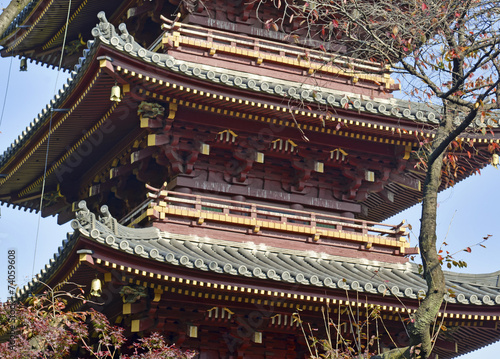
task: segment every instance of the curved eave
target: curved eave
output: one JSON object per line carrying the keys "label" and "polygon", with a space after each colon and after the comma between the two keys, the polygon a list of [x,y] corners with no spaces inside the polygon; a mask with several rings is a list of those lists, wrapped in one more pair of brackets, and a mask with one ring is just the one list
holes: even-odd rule
{"label": "curved eave", "polygon": [[[402,264],[389,263],[364,259],[339,257],[321,252],[321,247],[314,246],[315,250],[301,251],[254,244],[250,242],[242,243],[194,235],[184,235],[164,232],[154,227],[142,228],[132,228],[121,225],[109,213],[106,205],[101,208],[102,216],[97,216],[90,212],[83,201],[79,203],[76,218],[71,224],[78,236],[107,249],[103,253],[107,253],[102,260],[114,261],[121,266],[127,266],[133,269],[145,270],[142,266],[148,266],[147,272],[155,272],[155,267],[161,266],[173,268],[172,273],[185,270],[201,273],[201,277],[211,274],[229,277],[240,283],[253,280],[294,287],[309,288],[313,291],[336,290],[363,293],[370,297],[380,297],[399,298],[413,301],[414,306],[418,308],[418,299],[425,295],[426,282],[419,273],[418,265],[409,262]],[[446,285],[454,291],[454,295],[446,295],[445,300],[448,304],[447,313],[459,314],[458,319],[473,319],[474,315],[493,316],[497,319],[483,317],[482,320],[500,320],[500,298],[499,289],[500,271],[487,274],[464,274],[445,272]],[[55,257],[55,262],[65,251],[64,246]],[[460,313],[458,308],[468,308]]]}
{"label": "curved eave", "polygon": [[[41,282],[53,287],[64,280],[83,286],[85,293],[89,291],[91,279],[95,278],[96,273],[110,273],[121,281],[137,283],[147,287],[162,288],[176,294],[179,287],[186,288],[185,295],[195,297],[184,300],[196,301],[199,293],[215,292],[227,294],[232,293],[231,297],[244,302],[247,297],[281,298],[292,306],[314,307],[341,304],[357,305],[352,299],[346,302],[346,294],[351,298],[363,298],[361,304],[381,305],[381,316],[406,316],[418,307],[418,300],[408,298],[406,290],[395,298],[390,285],[402,280],[411,285],[418,281],[424,286],[423,280],[418,278],[414,265],[389,266],[383,263],[323,256],[319,253],[311,253],[306,257],[301,253],[286,252],[276,248],[252,248],[248,242],[243,249],[233,243],[207,238],[186,238],[173,234],[159,233],[159,239],[149,238],[145,240],[115,237],[109,231],[90,234],[87,230],[80,227],[63,245],[51,261],[38,276],[19,291],[18,300],[25,300],[29,295],[43,291],[45,287]],[[458,353],[441,348],[438,340],[434,351],[441,358],[452,358],[481,348],[500,339],[500,332],[496,327],[499,321],[500,304],[492,305],[448,302],[444,313],[439,315],[450,331],[440,334],[439,340],[457,344]],[[294,282],[299,274],[305,274],[305,280],[311,278],[310,273],[319,266],[334,268],[338,273],[339,281],[346,288],[334,288]],[[297,271],[287,270],[293,280],[285,281],[275,278],[265,278],[267,272],[261,274],[264,278],[254,278],[253,274],[243,273],[242,266],[249,270],[248,259],[243,257],[243,253],[255,255],[253,271],[265,261],[268,268],[274,267],[275,273],[284,274],[282,265],[291,266]],[[380,282],[374,293],[367,292],[363,287],[357,290],[352,287],[363,283],[375,285]],[[500,274],[496,272],[488,275],[475,275],[476,279],[489,279]],[[457,284],[449,279],[460,275],[447,273],[448,285]],[[474,294],[468,291],[469,297],[485,291],[476,285]],[[160,249],[158,255],[151,259],[150,254],[153,249]],[[171,255],[167,262],[160,257],[164,254]],[[201,266],[200,260],[210,264],[205,268]],[[67,284],[63,289],[70,290],[75,286]],[[114,248],[126,245],[120,243],[128,243],[127,249]],[[79,302],[71,302],[72,307],[78,308]],[[487,286],[487,288],[499,291],[497,287]],[[161,252],[169,248],[169,253]]]}
{"label": "curved eave", "polygon": [[[52,277],[65,262],[65,258],[78,238],[93,244],[94,258],[129,269],[123,270],[148,277],[149,273],[178,275],[182,277],[183,272],[200,279],[208,277],[225,278],[230,283],[244,285],[251,283],[255,287],[275,286],[327,298],[330,294],[320,294],[326,292],[350,292],[351,298],[363,294],[376,303],[383,303],[386,298],[397,303],[396,297],[404,301],[407,308],[417,308],[419,300],[425,295],[426,285],[418,271],[418,266],[412,263],[398,264],[354,258],[339,257],[322,253],[320,248],[306,252],[254,244],[250,242],[240,243],[212,238],[163,232],[154,227],[136,229],[120,225],[109,213],[106,206],[102,207],[103,216],[98,218],[86,208],[84,202],[80,202],[78,211],[72,225],[76,232],[59,250],[52,261],[37,278],[44,281]],[[446,285],[454,291],[454,295],[446,295],[447,308],[445,317],[461,319],[492,321],[500,321],[500,297],[498,283],[500,276],[499,272],[473,275],[445,272]],[[35,283],[30,283],[20,294],[28,293]]]}
{"label": "curved eave", "polygon": [[[33,0],[15,19],[0,39],[1,53],[2,57],[13,56],[26,57],[32,61],[54,67],[59,65],[68,12],[68,0]],[[90,31],[95,25],[97,13],[102,10],[119,17],[131,1],[124,2],[120,0],[99,1],[91,0],[71,1],[71,7],[66,38],[66,49],[63,59],[62,68],[69,69],[77,62],[85,43],[89,38]]]}
{"label": "curved eave", "polygon": [[[90,51],[85,51],[73,73],[76,80],[70,81],[70,86],[53,100],[52,108],[74,108],[82,112],[85,121],[70,121],[74,126],[63,127],[67,132],[63,143],[52,152],[51,163],[65,154],[63,149],[78,142],[78,132],[88,128],[92,122],[103,118],[113,105],[108,101],[108,92],[116,78],[137,88],[141,95],[152,100],[165,100],[171,96],[184,106],[210,107],[214,111],[219,111],[232,117],[241,112],[250,115],[252,119],[271,123],[276,119],[284,118],[283,123],[293,130],[298,124],[306,134],[310,131],[323,135],[336,135],[348,141],[353,139],[367,142],[374,146],[399,146],[409,152],[416,146],[415,133],[419,131],[422,136],[432,137],[426,128],[436,122],[436,111],[421,104],[410,104],[396,100],[365,100],[352,94],[352,98],[328,89],[318,88],[313,97],[312,89],[304,88],[299,84],[270,77],[254,75],[175,59],[171,56],[148,51],[128,37],[118,37],[114,31],[109,31],[109,36],[104,36],[98,26],[91,31],[97,40]],[[35,161],[21,181],[6,188],[6,179],[0,179],[4,189],[0,200],[19,204],[28,208],[36,208],[36,201],[31,203],[28,194],[37,188],[40,182],[44,151],[37,150],[37,158],[28,155],[35,145],[43,149],[42,139],[51,113],[47,111],[36,119],[0,159],[0,170],[5,174],[28,161]],[[418,202],[421,193],[395,184],[388,187],[399,195],[394,203],[387,203],[376,194],[370,195],[367,204],[373,212],[367,219],[380,221]],[[105,64],[113,74],[113,78],[105,71],[98,75],[93,90],[86,92],[99,106],[94,106],[91,100],[74,105],[85,91],[91,78],[89,74],[100,66],[95,59],[96,46],[103,49],[101,53],[112,56]],[[471,135],[480,151],[472,160],[477,162],[477,168],[481,168],[489,162],[486,146],[492,141],[498,142],[499,128],[493,128],[493,134],[482,135],[476,134]],[[294,110],[292,115],[288,105],[290,100],[307,101],[311,106]],[[330,106],[334,115],[328,119],[322,118],[321,107]],[[456,182],[468,177],[469,173],[459,173]],[[408,175],[421,180],[423,173],[416,172]],[[53,119],[57,122],[65,116],[59,113]],[[70,113],[73,119],[79,118],[75,113]],[[21,198],[17,198],[16,191],[21,193]],[[292,121],[290,117],[297,119],[297,124]],[[53,178],[52,186],[58,182]],[[83,83],[80,88],[75,83]],[[295,134],[300,137],[299,130]]]}
{"label": "curved eave", "polygon": [[[136,58],[148,67],[136,72],[142,80],[154,79],[157,73],[160,79],[162,70],[170,73],[169,77],[180,82],[203,82],[206,89],[209,83],[215,93],[221,92],[224,97],[233,93],[245,93],[244,98],[262,98],[262,103],[255,103],[250,106],[263,107],[256,112],[272,113],[267,105],[281,106],[281,117],[287,115],[290,105],[295,106],[292,113],[306,123],[321,124],[320,114],[327,123],[331,121],[362,130],[374,133],[383,133],[388,137],[411,140],[416,143],[415,135],[432,139],[431,129],[439,123],[439,109],[425,104],[409,102],[396,99],[367,99],[358,94],[338,91],[318,86],[305,85],[298,82],[283,80],[276,76],[276,71],[270,71],[268,76],[224,68],[224,60],[217,66],[203,64],[204,57],[195,57],[197,62],[176,59],[174,56],[153,52],[143,48],[132,40],[126,32],[121,35],[104,36],[97,28],[94,35],[129,58]],[[484,125],[479,120],[474,126],[488,126],[494,134],[467,133],[466,138],[478,143],[486,143],[499,138],[500,126],[489,118]],[[324,113],[327,106],[332,114],[330,120]],[[118,61],[114,66],[121,66]],[[193,89],[183,89],[188,92]]]}
{"label": "curved eave", "polygon": [[[428,131],[438,123],[439,114],[438,109],[419,103],[413,103],[396,99],[365,99],[359,95],[353,93],[337,92],[316,86],[309,86],[269,77],[228,70],[221,67],[205,66],[201,57],[199,63],[177,60],[171,56],[157,53],[145,49],[134,41],[123,40],[131,35],[123,33],[120,38],[111,23],[103,22],[114,29],[107,34],[103,34],[98,27],[93,29],[93,35],[109,46],[117,50],[129,58],[134,58],[149,67],[146,71],[153,74],[163,69],[175,79],[176,75],[181,82],[182,78],[211,83],[214,89],[218,88],[227,93],[240,92],[252,93],[261,98],[270,99],[274,98],[273,102],[282,104],[282,112],[287,107],[289,100],[312,105],[291,111],[298,117],[304,116],[305,123],[322,123],[318,116],[325,111],[318,111],[317,108],[328,106],[332,109],[333,114],[332,118],[322,120],[338,123],[342,126],[351,126],[362,131],[365,126],[372,133],[414,141],[416,135],[432,139],[432,134]],[[493,134],[484,136],[479,133],[467,134],[466,140],[471,140],[480,144],[499,139],[500,126],[489,118],[486,124],[492,130]],[[262,108],[262,113],[269,113],[267,106]],[[363,122],[358,118],[363,115]],[[479,120],[478,127],[483,126]],[[258,102],[255,106],[261,107]]]}
{"label": "curved eave", "polygon": [[[74,71],[67,84],[26,130],[11,146],[0,159],[0,172],[7,174],[6,178],[0,179],[0,201],[36,210],[43,176],[46,150],[48,142],[50,149],[47,160],[48,168],[46,183],[47,190],[54,191],[56,186],[62,182],[58,175],[59,165],[70,155],[89,137],[99,130],[100,126],[111,117],[119,103],[109,101],[109,94],[115,80],[99,67],[99,61],[91,60],[99,55],[99,47],[97,42],[87,54],[87,58],[81,59],[78,71]],[[88,156],[87,161],[95,161],[92,156]],[[49,143],[49,126],[51,126],[50,139]]]}
{"label": "curved eave", "polygon": [[[18,300],[25,300],[29,294],[41,292],[45,287],[41,282],[53,287],[59,283],[66,281],[88,286],[97,273],[111,273],[122,282],[133,282],[147,287],[162,288],[176,292],[179,287],[189,288],[184,295],[198,297],[198,293],[215,292],[227,294],[232,292],[232,298],[245,297],[281,298],[290,303],[290,307],[303,306],[308,308],[334,304],[358,306],[363,305],[381,305],[381,315],[405,317],[418,308],[419,300],[425,293],[426,284],[419,274],[417,264],[394,264],[355,258],[343,258],[315,251],[305,252],[247,243],[238,243],[212,238],[163,232],[153,227],[137,229],[122,226],[111,216],[105,206],[101,208],[103,216],[97,217],[87,209],[84,203],[80,202],[76,217],[72,225],[76,232],[68,237],[59,250],[36,278],[20,289],[17,295]],[[445,272],[447,287],[453,289],[455,295],[445,297],[446,309],[438,316],[450,330],[441,333],[435,351],[441,358],[450,358],[476,350],[499,339],[500,299],[498,283],[500,276],[499,272],[473,275]],[[456,343],[457,352],[446,350],[446,345],[440,346],[439,341]]]}

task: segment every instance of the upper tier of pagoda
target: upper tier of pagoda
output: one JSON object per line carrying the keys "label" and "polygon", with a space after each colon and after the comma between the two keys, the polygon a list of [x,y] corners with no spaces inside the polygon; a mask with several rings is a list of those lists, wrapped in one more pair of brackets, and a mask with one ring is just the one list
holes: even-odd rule
{"label": "upper tier of pagoda", "polygon": [[[69,3],[64,0],[32,0],[0,37],[1,55],[22,57],[50,66],[59,66],[59,57],[63,54],[62,68],[70,69],[77,63],[88,40],[96,16],[99,11],[105,11],[110,22],[116,26],[120,23],[125,23],[130,33],[138,43],[151,50],[162,35],[160,26],[165,20],[179,24],[190,25],[191,30],[203,28],[214,30],[214,44],[220,43],[220,34],[243,35],[242,39],[252,39],[251,43],[239,44],[244,49],[252,49],[252,44],[264,40],[263,44],[273,41],[274,52],[277,43],[300,45],[293,50],[289,47],[284,56],[290,59],[301,61],[317,60],[319,55],[323,64],[330,62],[352,70],[363,66],[362,71],[386,73],[386,68],[371,61],[357,62],[342,56],[348,56],[348,52],[336,39],[327,41],[317,34],[311,34],[312,29],[306,34],[297,30],[300,26],[300,19],[291,18],[278,29],[270,30],[264,20],[283,17],[284,7],[276,8],[272,3],[240,0],[234,1],[221,0],[206,2],[195,0],[174,0],[166,1],[156,0],[140,3],[130,0],[110,0],[103,3],[96,0],[76,0]],[[384,87],[386,92],[390,92],[397,87],[393,85]],[[384,84],[389,81],[387,73],[380,82]],[[307,67],[307,72],[316,71],[314,67]],[[217,45],[212,50],[225,50]],[[320,51],[304,52],[303,48]],[[288,35],[293,32],[293,36]]]}
{"label": "upper tier of pagoda", "polygon": [[319,40],[308,40],[304,37],[296,36],[292,38],[285,33],[289,31],[296,31],[300,20],[291,21],[282,27],[283,31],[269,31],[262,19],[276,18],[282,15],[283,9],[277,9],[274,5],[265,2],[259,5],[255,1],[247,2],[243,0],[230,1],[222,0],[206,2],[195,0],[173,0],[167,1],[155,0],[138,3],[132,0],[110,0],[105,2],[94,0],[75,0],[70,3],[64,0],[32,0],[0,37],[0,45],[3,46],[2,56],[21,56],[47,65],[58,66],[61,49],[64,43],[64,56],[62,67],[68,69],[76,63],[83,50],[98,11],[105,11],[113,24],[126,23],[131,33],[139,43],[146,46],[162,34],[158,24],[162,23],[161,16],[172,19],[176,18],[176,14],[181,15],[182,22],[249,36],[256,38],[269,39],[280,42],[299,42],[313,48],[323,48],[329,52],[344,53],[342,46]]}
{"label": "upper tier of pagoda", "polygon": [[[295,46],[173,21],[166,21],[163,37],[147,48],[138,43],[123,24],[117,28],[100,12],[98,25],[91,31],[94,41],[90,41],[66,86],[0,158],[0,172],[7,176],[0,180],[0,201],[31,209],[37,209],[43,181],[43,166],[49,134],[51,138],[46,184],[44,214],[59,214],[62,222],[70,219],[70,203],[87,198],[96,203],[109,202],[114,211],[123,215],[143,202],[147,192],[145,184],[160,187],[166,180],[170,190],[182,189],[192,194],[202,193],[229,199],[255,201],[288,208],[323,211],[349,218],[380,221],[418,202],[424,173],[418,166],[417,152],[421,144],[432,140],[440,113],[431,107],[390,98],[386,92],[395,86],[388,75],[377,71],[377,66],[339,56],[332,62],[321,66],[321,53],[310,49],[306,57],[297,55],[300,49]],[[490,129],[483,134],[472,127],[453,154],[455,162],[470,170],[455,173],[451,178],[443,177],[442,189],[489,163],[491,155],[488,146],[498,141],[498,124],[478,121],[473,126]],[[122,88],[121,102],[111,102],[109,94],[114,85]],[[476,154],[470,159],[466,151]],[[48,130],[51,116],[53,127]]]}

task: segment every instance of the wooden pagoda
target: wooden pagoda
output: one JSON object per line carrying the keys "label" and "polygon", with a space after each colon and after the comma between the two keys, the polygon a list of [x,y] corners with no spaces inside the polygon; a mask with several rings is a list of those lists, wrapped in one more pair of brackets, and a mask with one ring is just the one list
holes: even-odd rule
{"label": "wooden pagoda", "polygon": [[[24,209],[37,210],[45,181],[42,215],[57,215],[60,223],[71,221],[74,230],[42,272],[20,291],[21,299],[40,290],[39,280],[52,285],[66,281],[89,285],[97,277],[102,283],[99,308],[132,337],[157,330],[181,347],[196,349],[202,358],[303,358],[309,355],[296,313],[321,333],[324,313],[329,312],[345,338],[360,338],[352,324],[374,318],[362,335],[379,338],[368,349],[373,353],[408,344],[405,325],[425,294],[425,283],[408,257],[418,252],[409,245],[406,224],[386,225],[382,221],[420,201],[423,172],[419,170],[417,152],[421,141],[431,141],[440,109],[393,98],[391,93],[398,89],[384,65],[350,58],[341,46],[327,44],[334,55],[326,62],[317,42],[308,42],[308,49],[288,42],[286,34],[267,30],[258,19],[274,16],[280,9],[237,1],[72,1],[70,21],[66,24],[67,0],[32,1],[0,38],[1,56],[19,56],[53,66],[58,64],[57,55],[64,45],[63,67],[72,71],[67,84],[0,158],[0,202]],[[446,274],[450,291],[439,319],[449,329],[439,335],[434,348],[435,358],[451,358],[474,350],[500,339],[500,272],[482,275]],[[473,124],[489,131],[472,131],[462,141],[475,148],[473,159],[454,153],[457,162],[468,162],[475,171],[490,162],[489,145],[499,142],[500,131],[496,122]],[[44,165],[49,138],[48,167],[44,177]],[[470,173],[461,172],[454,181],[465,179]],[[62,40],[67,26],[67,43]],[[441,188],[451,184],[445,178]],[[74,310],[84,304],[74,302]]]}

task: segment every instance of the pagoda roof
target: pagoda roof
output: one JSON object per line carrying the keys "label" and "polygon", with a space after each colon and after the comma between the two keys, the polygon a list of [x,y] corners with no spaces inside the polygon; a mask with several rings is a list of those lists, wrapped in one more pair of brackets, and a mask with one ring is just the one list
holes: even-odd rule
{"label": "pagoda roof", "polygon": [[[395,98],[383,99],[367,99],[361,95],[314,86],[263,76],[206,65],[176,59],[172,56],[151,51],[144,48],[135,42],[127,44],[116,35],[112,38],[107,37],[95,30],[95,41],[89,41],[86,49],[75,66],[63,88],[25,129],[0,156],[0,166],[7,162],[16,152],[36,131],[41,124],[48,121],[52,109],[57,109],[72,92],[91,63],[91,58],[95,53],[98,46],[104,44],[137,59],[185,76],[216,84],[284,98],[290,97],[300,101],[314,102],[320,105],[326,105],[339,109],[384,116],[391,127],[386,131],[394,131],[394,121],[406,120],[416,124],[424,124],[435,125],[439,123],[439,107],[417,102],[411,102]],[[485,125],[479,119],[470,127],[479,127],[490,126],[496,129],[500,128],[500,124],[490,118]],[[479,134],[467,134],[473,139],[481,139],[485,142],[499,140],[490,136],[483,136]],[[352,124],[353,120],[346,120],[345,123]],[[385,126],[379,126],[383,132]]]}
{"label": "pagoda roof", "polygon": [[[87,42],[87,48],[77,62],[66,85],[51,102],[55,104],[68,89],[70,84],[77,80],[77,75],[87,69],[84,64],[94,48],[103,44],[147,63],[151,63],[160,68],[194,78],[220,85],[296,100],[344,110],[352,110],[362,113],[385,116],[389,122],[392,118],[397,121],[407,120],[417,124],[438,125],[441,114],[441,106],[392,98],[372,98],[354,93],[289,81],[274,77],[265,76],[203,64],[203,61],[193,63],[151,50],[143,47],[128,33],[125,24],[121,24],[117,31],[113,25],[109,23],[113,30],[108,32],[102,32],[97,26],[91,31],[94,39]],[[473,128],[489,127],[496,129],[500,127],[498,122],[488,117],[485,122],[479,119],[472,124]],[[30,12],[31,8],[42,1],[33,1],[18,16],[21,20]],[[33,126],[28,126],[26,130],[11,146],[12,149],[31,132]],[[480,134],[467,134],[472,138],[489,137]],[[212,44],[214,50],[224,49],[224,45]],[[104,15],[104,11],[100,11],[102,17],[101,23],[108,23]],[[11,26],[15,29],[19,20],[15,20]],[[185,27],[198,28],[184,24],[177,24]],[[351,76],[362,76],[356,71]],[[13,31],[10,27],[6,33]],[[52,108],[49,103],[46,109]],[[380,70],[375,66],[372,70]],[[38,120],[43,116],[39,113]],[[260,55],[256,53],[247,56]],[[5,152],[0,161],[6,156]],[[299,47],[291,46],[299,50]]]}
{"label": "pagoda roof", "polygon": [[[359,258],[349,258],[327,254],[313,249],[306,251],[281,248],[247,242],[241,243],[213,238],[165,232],[155,227],[133,228],[121,225],[109,212],[107,206],[101,206],[102,216],[97,216],[87,208],[85,201],[80,201],[77,206],[76,219],[71,222],[71,226],[76,232],[68,237],[50,262],[40,274],[20,291],[19,295],[22,296],[36,289],[36,281],[49,279],[54,272],[58,271],[77,238],[82,237],[109,248],[124,255],[128,262],[120,264],[134,268],[134,263],[149,261],[204,273],[219,274],[233,278],[235,282],[253,279],[282,283],[286,285],[296,285],[356,292],[371,295],[403,298],[417,300],[424,297],[426,285],[417,264],[411,262],[401,263],[390,263]],[[444,297],[447,303],[466,305],[472,311],[480,306],[500,309],[500,271],[486,274],[468,274],[445,271],[446,285],[452,291]]]}
{"label": "pagoda roof", "polygon": [[[4,33],[0,35],[0,45],[4,46],[1,52],[1,56],[23,56],[28,58],[32,61],[54,67],[59,65],[59,60],[66,28],[66,22],[68,14],[68,0],[32,0],[17,16]],[[89,34],[94,22],[88,20],[94,18],[99,11],[105,11],[118,17],[125,12],[131,1],[115,0],[104,1],[84,0],[76,0],[71,2],[70,14],[66,36],[65,54],[62,68],[69,69],[77,62]]]}
{"label": "pagoda roof", "polygon": [[[45,154],[42,145],[47,138],[46,132],[51,117],[63,120],[76,113],[85,114],[89,121],[103,115],[100,122],[106,119],[118,105],[110,106],[107,97],[101,93],[104,88],[110,88],[116,80],[112,75],[103,71],[91,76],[101,64],[112,66],[122,81],[147,81],[157,90],[162,83],[167,91],[176,90],[194,100],[207,101],[207,96],[201,91],[191,89],[186,81],[190,81],[203,89],[212,88],[223,89],[217,97],[228,109],[234,103],[256,113],[256,119],[264,114],[269,122],[275,116],[290,112],[300,122],[299,127],[319,132],[382,143],[396,143],[410,148],[418,145],[415,135],[433,138],[432,127],[438,122],[439,110],[424,104],[412,103],[392,98],[367,98],[359,94],[342,92],[331,88],[309,85],[266,75],[259,75],[204,63],[203,59],[197,62],[178,59],[171,55],[146,49],[136,42],[123,24],[117,29],[102,14],[98,25],[92,31],[95,40],[88,42],[88,48],[79,60],[65,86],[0,157],[0,173],[5,173],[8,177],[0,180],[0,187],[5,187],[11,175],[9,164],[31,145],[39,148],[40,156]],[[369,207],[380,208],[375,220],[386,218],[416,203],[420,196],[410,193],[397,200],[395,204],[384,204],[378,199],[373,200]],[[63,124],[61,128],[53,128],[54,133],[60,132],[62,141],[51,145],[55,157],[48,160],[56,163],[65,147],[74,143],[67,135],[68,131],[78,132],[91,126],[90,122],[72,121],[71,125]],[[478,119],[474,126],[478,127],[491,126],[492,132],[484,135],[479,132],[466,133],[467,139],[479,146],[493,141],[498,142],[499,125],[495,122],[484,124]],[[474,162],[478,169],[489,163],[488,153],[479,153],[471,159],[466,158],[465,162]],[[312,105],[291,111],[286,104],[291,99]],[[20,197],[15,204],[21,207],[35,209],[38,202],[23,201]],[[323,112],[316,109],[330,107],[335,115],[327,120],[321,118]],[[161,72],[167,75],[172,84],[156,79],[152,74]],[[0,198],[2,202],[11,203],[6,194],[23,189],[11,187]],[[391,183],[388,187],[397,194],[408,190],[400,186]],[[242,101],[238,94],[253,94],[252,100]],[[23,159],[15,171],[20,171],[31,159]],[[423,179],[423,173],[411,173],[407,174],[418,180]],[[348,131],[335,129],[334,125],[348,127]],[[467,177],[467,173],[459,173],[457,181]],[[155,98],[167,98],[148,91]],[[89,101],[81,101],[81,95],[87,96]],[[100,109],[101,115],[91,115]],[[32,182],[26,182],[15,186],[23,186]],[[70,113],[58,112],[65,108]],[[297,127],[291,120],[290,128]],[[325,122],[331,129],[325,131]]]}
{"label": "pagoda roof", "polygon": [[[207,287],[221,285],[221,289],[236,290],[269,293],[269,290],[287,293],[301,302],[317,305],[336,297],[358,298],[366,296],[366,303],[387,306],[390,311],[410,312],[418,307],[418,303],[425,295],[426,282],[422,279],[417,263],[398,264],[367,260],[362,258],[346,258],[315,251],[300,251],[255,244],[251,242],[241,243],[193,235],[183,235],[161,231],[154,227],[144,228],[132,228],[121,225],[111,215],[106,206],[101,207],[102,216],[97,216],[87,209],[85,202],[81,201],[77,207],[76,219],[71,224],[75,232],[66,239],[54,257],[36,277],[16,294],[21,300],[43,288],[40,282],[50,285],[63,280],[73,282],[95,277],[90,274],[91,267],[68,262],[73,252],[79,257],[79,264],[83,261],[128,273],[143,276],[145,281],[149,278],[170,278],[166,274],[173,276],[172,280],[177,283],[204,282]],[[487,274],[464,274],[445,271],[446,285],[450,290],[445,297],[446,309],[439,315],[452,321],[477,320],[494,325],[500,318],[500,271]],[[447,334],[458,344],[460,354],[477,349],[498,339],[499,330],[476,331],[480,328],[467,327]],[[443,351],[439,357],[450,358],[458,354]],[[461,336],[468,337],[461,341]]]}
{"label": "pagoda roof", "polygon": [[[393,118],[399,120],[408,120],[418,124],[434,126],[438,124],[441,113],[440,106],[418,102],[408,101],[395,98],[371,98],[359,94],[325,88],[253,74],[243,71],[232,71],[227,69],[176,59],[142,47],[128,32],[124,23],[120,27],[119,32],[124,31],[119,35],[111,23],[125,13],[131,1],[111,0],[106,2],[92,1],[74,1],[72,5],[68,38],[76,38],[80,35],[89,33],[92,26],[89,20],[98,14],[110,13],[114,19],[108,23],[114,28],[108,33],[96,32],[92,31],[92,35],[101,42],[127,54],[171,71],[217,84],[291,99],[344,110],[351,110]],[[0,38],[5,47],[9,41],[14,39],[12,44],[4,48],[3,52],[10,52],[15,45],[31,49],[36,47],[51,48],[56,44],[61,47],[67,10],[62,5],[67,3],[63,0],[53,0],[49,2],[42,0],[32,0],[19,14]],[[189,24],[177,23],[164,18],[168,23],[163,26],[171,36],[166,36],[164,42],[183,40],[191,46],[193,40],[177,34],[187,29],[187,34],[196,34],[202,27]],[[343,62],[343,66],[357,66],[370,72],[384,72],[381,64],[364,61],[357,64],[357,60],[342,56],[336,56],[337,63]],[[39,51],[30,50],[29,55],[38,62],[56,65],[59,53],[51,50],[46,55]],[[389,93],[395,89],[387,82],[388,74],[378,76],[362,74],[358,71],[353,71],[351,77],[362,78],[371,76],[373,81],[384,83]],[[483,119],[478,118],[470,127],[475,129],[485,127],[496,129],[500,128],[500,123],[490,118]],[[76,63],[74,71],[80,71],[82,60],[87,57],[88,49],[83,52],[83,59],[73,56],[71,61],[65,60],[63,67],[70,69],[69,63]],[[212,52],[228,50],[227,44],[207,42]],[[301,47],[286,45],[297,50],[294,55],[300,54]],[[257,57],[262,56],[259,52],[249,52],[249,56]],[[470,139],[485,137],[478,134],[469,134]],[[87,44],[90,50],[94,41],[90,40]],[[271,55],[263,55],[264,60],[271,59]],[[282,64],[292,62],[288,57]],[[319,63],[318,68],[329,67]],[[225,33],[223,31],[211,30],[211,32]],[[322,52],[311,50],[309,54]],[[20,48],[16,48],[17,53],[23,52]],[[301,59],[293,61],[301,63]],[[28,126],[26,134],[30,133]],[[259,42],[266,43],[265,39]]]}

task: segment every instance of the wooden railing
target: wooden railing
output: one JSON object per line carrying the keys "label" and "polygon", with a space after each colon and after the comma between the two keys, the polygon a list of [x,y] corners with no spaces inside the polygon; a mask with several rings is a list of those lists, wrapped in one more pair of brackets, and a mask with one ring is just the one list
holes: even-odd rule
{"label": "wooden railing", "polygon": [[392,225],[338,216],[266,205],[231,200],[164,190],[159,190],[155,193],[150,193],[149,196],[153,201],[147,213],[150,218],[162,220],[173,217],[184,217],[195,221],[199,224],[216,222],[234,226],[240,226],[247,227],[252,233],[267,232],[265,233],[278,232],[305,236],[315,241],[333,239],[358,242],[368,249],[375,245],[394,248],[399,250],[399,254],[409,254],[408,231],[404,222],[397,225]]}
{"label": "wooden railing", "polygon": [[254,59],[258,65],[264,61],[302,68],[311,73],[316,72],[330,73],[336,75],[351,77],[355,77],[360,80],[370,81],[379,84],[384,83],[386,88],[390,88],[394,83],[389,74],[389,70],[381,63],[353,58],[332,53],[310,49],[305,50],[301,47],[290,44],[284,41],[271,41],[262,39],[199,26],[172,21],[162,17],[164,22],[163,29],[167,30],[164,36],[163,45],[177,47],[181,45],[189,47],[202,48],[210,54],[221,53],[241,57],[248,57]]}

